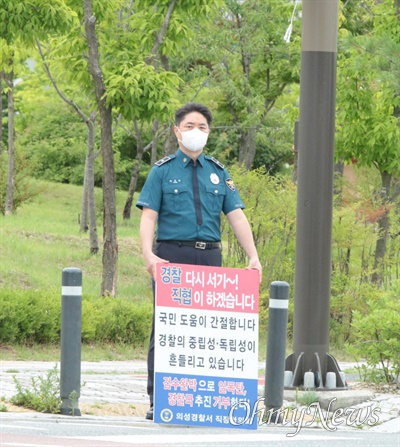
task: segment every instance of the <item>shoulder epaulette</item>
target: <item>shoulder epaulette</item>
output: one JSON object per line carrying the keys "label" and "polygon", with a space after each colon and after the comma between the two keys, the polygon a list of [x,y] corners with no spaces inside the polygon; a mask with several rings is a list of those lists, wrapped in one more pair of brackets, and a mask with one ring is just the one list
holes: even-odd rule
{"label": "shoulder epaulette", "polygon": [[160,167],[161,166],[167,162],[175,158],[175,154],[173,154],[168,156],[167,156],[161,159],[155,163],[155,167],[156,166]]}
{"label": "shoulder epaulette", "polygon": [[222,169],[224,169],[224,165],[215,158],[210,156],[208,156],[204,157],[210,160],[216,164],[216,165]]}

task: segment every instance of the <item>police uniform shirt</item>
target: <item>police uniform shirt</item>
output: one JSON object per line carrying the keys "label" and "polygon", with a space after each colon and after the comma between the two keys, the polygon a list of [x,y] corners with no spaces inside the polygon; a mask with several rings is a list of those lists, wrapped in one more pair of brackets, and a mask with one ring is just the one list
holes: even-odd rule
{"label": "police uniform shirt", "polygon": [[192,159],[178,149],[175,155],[171,155],[160,160],[153,166],[143,187],[136,205],[139,209],[148,208],[158,212],[157,240],[202,241],[220,241],[220,222],[221,212],[226,214],[238,208],[244,209],[243,204],[233,182],[224,166],[212,157],[201,154],[197,160],[197,166],[195,167]]}

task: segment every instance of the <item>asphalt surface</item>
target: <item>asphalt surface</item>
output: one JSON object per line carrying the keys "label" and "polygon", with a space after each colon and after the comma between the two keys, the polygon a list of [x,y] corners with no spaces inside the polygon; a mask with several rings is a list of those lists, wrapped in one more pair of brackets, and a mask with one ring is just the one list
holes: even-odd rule
{"label": "asphalt surface", "polygon": [[[257,431],[234,429],[223,429],[195,427],[161,425],[145,420],[144,416],[148,408],[148,397],[146,393],[146,363],[142,361],[113,362],[81,362],[82,387],[78,405],[82,412],[82,417],[41,414],[14,407],[0,414],[0,446],[7,446],[87,446],[158,445],[191,445],[201,443],[208,445],[265,445],[265,441],[275,441],[274,445],[280,445],[295,439],[299,445],[319,445],[323,442],[331,446],[360,445],[382,445],[400,447],[400,392],[378,392],[360,387],[354,376],[346,377],[349,387],[346,391],[318,391],[320,405],[318,417],[312,420],[305,418],[301,427],[293,418],[293,413],[283,425],[271,427],[261,423]],[[6,403],[17,391],[13,377],[24,387],[31,387],[33,378],[43,377],[56,366],[56,362],[30,362],[0,361],[0,398]],[[325,422],[326,410],[334,411],[341,408],[352,410],[335,424]],[[299,393],[285,389],[284,406],[294,407],[293,401],[299,398]],[[339,362],[342,371],[351,368],[352,364]],[[259,379],[259,395],[263,396],[263,377]],[[297,421],[304,413],[299,406],[296,415]],[[373,411],[375,418],[367,418]]]}

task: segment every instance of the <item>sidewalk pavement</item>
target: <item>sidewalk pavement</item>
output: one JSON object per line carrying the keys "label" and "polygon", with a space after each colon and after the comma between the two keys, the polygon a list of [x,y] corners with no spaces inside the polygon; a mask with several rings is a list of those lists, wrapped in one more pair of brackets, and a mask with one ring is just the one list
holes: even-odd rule
{"label": "sidewalk pavement", "polygon": [[[148,398],[146,390],[147,376],[147,367],[145,361],[103,361],[99,362],[81,362],[81,394],[79,400],[79,407],[83,415],[122,417],[143,417],[148,409]],[[330,411],[334,411],[339,408],[350,408],[355,410],[354,414],[361,413],[369,408],[376,409],[379,414],[379,422],[373,426],[363,425],[363,429],[377,432],[400,433],[400,389],[395,393],[382,393],[361,387],[355,376],[349,375],[346,379],[349,386],[347,390],[318,391],[318,396],[321,408],[327,410],[331,403]],[[16,412],[27,411],[19,407],[12,406],[7,402],[17,391],[13,378],[14,376],[23,387],[32,388],[32,378],[41,377],[46,377],[48,372],[56,366],[60,371],[60,364],[55,362],[0,361],[0,398],[9,411]],[[302,393],[291,390],[284,390],[284,407],[293,406],[293,401],[298,400]],[[354,367],[355,363],[338,362],[342,371]],[[259,395],[263,397],[264,389],[264,377],[259,378]],[[265,364],[260,362],[260,369],[265,368]],[[314,426],[320,426],[317,422]]]}

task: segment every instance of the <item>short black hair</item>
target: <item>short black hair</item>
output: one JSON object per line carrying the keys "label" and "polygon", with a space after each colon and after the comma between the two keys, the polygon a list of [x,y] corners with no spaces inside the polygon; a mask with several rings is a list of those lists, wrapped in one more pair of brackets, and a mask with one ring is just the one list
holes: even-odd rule
{"label": "short black hair", "polygon": [[211,112],[209,108],[200,103],[190,102],[185,105],[177,110],[175,114],[175,125],[178,126],[188,113],[197,112],[203,115],[206,119],[209,126],[211,126],[212,116]]}

